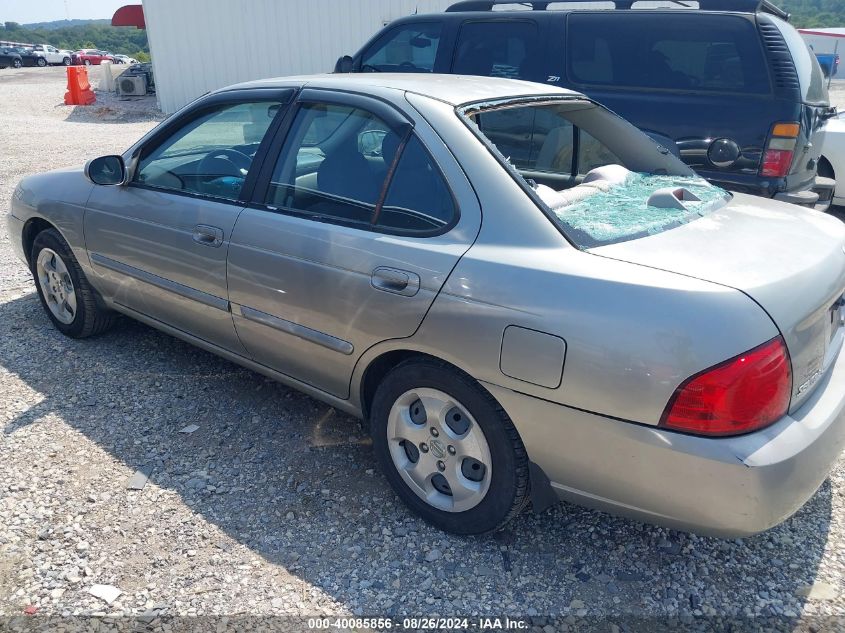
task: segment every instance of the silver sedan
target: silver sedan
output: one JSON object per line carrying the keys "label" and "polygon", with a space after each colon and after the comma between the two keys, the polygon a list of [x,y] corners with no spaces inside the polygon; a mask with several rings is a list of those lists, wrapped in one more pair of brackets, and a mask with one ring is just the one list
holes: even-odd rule
{"label": "silver sedan", "polygon": [[376,458],[402,501],[431,523],[455,533],[484,533],[499,528],[530,504],[537,512],[559,498],[674,527],[711,534],[740,535],[765,530],[792,515],[822,484],[845,442],[845,369],[843,307],[845,284],[845,226],[832,217],[774,201],[729,193],[700,179],[669,151],[581,94],[512,80],[450,76],[350,75],[269,80],[237,85],[200,98],[153,130],[122,155],[96,158],[82,168],[26,177],[15,190],[8,222],[12,241],[33,274],[47,316],[63,334],[79,338],[103,332],[120,312],[295,387],[370,422]]}

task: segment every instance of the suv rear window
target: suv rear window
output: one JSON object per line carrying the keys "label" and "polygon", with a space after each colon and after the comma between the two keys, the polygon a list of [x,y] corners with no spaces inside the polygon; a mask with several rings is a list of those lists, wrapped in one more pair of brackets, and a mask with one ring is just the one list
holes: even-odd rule
{"label": "suv rear window", "polygon": [[569,76],[573,83],[614,87],[766,94],[771,90],[768,69],[755,23],[739,16],[651,12],[647,15],[623,12],[619,14],[576,13],[569,16],[568,26],[567,67]]}

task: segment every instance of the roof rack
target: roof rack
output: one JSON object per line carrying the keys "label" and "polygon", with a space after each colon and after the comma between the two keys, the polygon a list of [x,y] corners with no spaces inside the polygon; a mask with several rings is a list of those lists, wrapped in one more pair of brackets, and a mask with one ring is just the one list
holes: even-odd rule
{"label": "roof rack", "polygon": [[[557,2],[582,3],[601,1],[608,1],[613,2],[617,10],[630,10],[637,0],[529,0],[525,1],[515,0],[465,0],[447,7],[446,12],[460,12],[491,11],[495,5],[502,5],[511,4],[522,5],[533,10],[546,10],[549,5]],[[788,21],[791,15],[778,7],[770,0],[693,0],[698,2],[699,10],[708,11],[730,11],[754,13],[763,12],[771,14]],[[690,7],[686,0],[665,0],[681,7]]]}

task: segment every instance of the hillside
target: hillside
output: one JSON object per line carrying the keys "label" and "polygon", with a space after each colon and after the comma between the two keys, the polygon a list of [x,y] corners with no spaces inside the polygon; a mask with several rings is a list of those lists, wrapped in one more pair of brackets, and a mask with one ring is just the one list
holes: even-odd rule
{"label": "hillside", "polygon": [[775,4],[779,6],[793,15],[791,22],[796,26],[805,28],[812,27],[845,27],[845,3],[841,0],[774,0]]}
{"label": "hillside", "polygon": [[49,44],[61,49],[76,50],[82,48],[96,48],[132,56],[140,59],[149,55],[149,49],[146,31],[129,27],[111,27],[109,20],[70,20],[28,25],[11,22],[0,23],[0,40]]}
{"label": "hillside", "polygon": [[103,25],[108,25],[110,21],[106,19],[95,20],[91,19],[72,19],[70,20],[58,20],[46,22],[31,23],[23,24],[23,28],[50,31],[65,27],[82,26],[88,24],[97,23]]}

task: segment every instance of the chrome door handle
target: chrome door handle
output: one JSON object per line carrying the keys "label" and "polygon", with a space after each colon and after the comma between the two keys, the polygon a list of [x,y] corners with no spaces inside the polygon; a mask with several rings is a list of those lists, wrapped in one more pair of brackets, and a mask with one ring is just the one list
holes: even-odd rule
{"label": "chrome door handle", "polygon": [[195,242],[202,245],[214,247],[219,247],[223,242],[223,230],[217,227],[206,225],[197,225],[194,229],[192,237]]}
{"label": "chrome door handle", "polygon": [[416,274],[408,271],[386,267],[378,267],[373,272],[371,278],[371,285],[376,289],[405,296],[412,296],[416,295],[420,287],[420,277]]}

